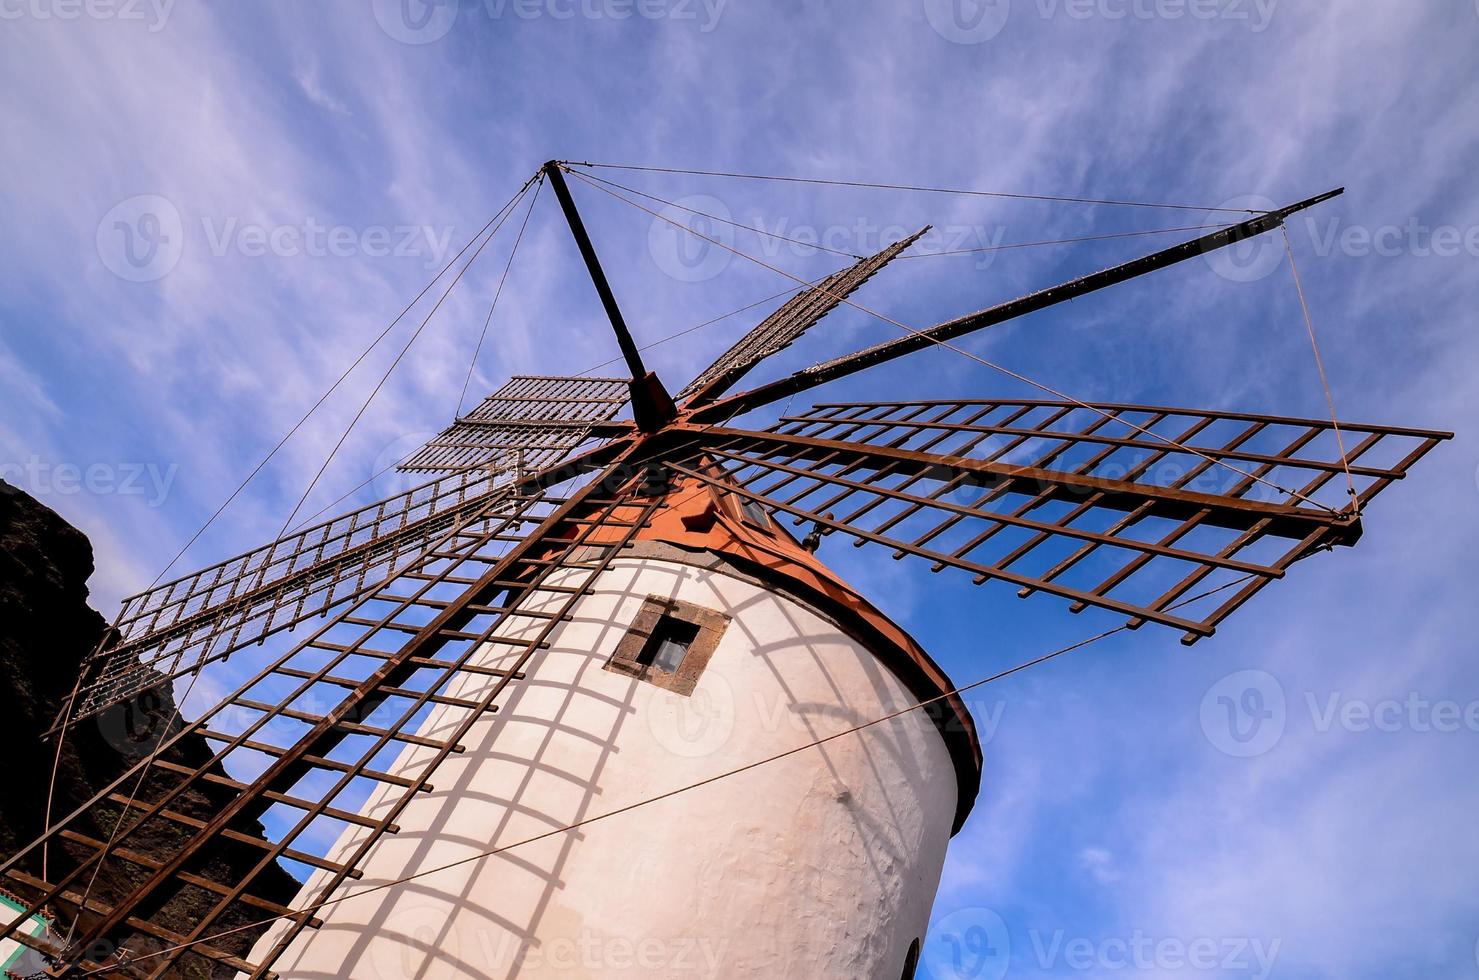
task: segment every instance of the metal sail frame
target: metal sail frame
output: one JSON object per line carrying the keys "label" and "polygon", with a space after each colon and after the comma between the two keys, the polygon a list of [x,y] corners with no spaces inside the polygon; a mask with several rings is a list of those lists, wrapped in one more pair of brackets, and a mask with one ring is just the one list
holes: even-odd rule
{"label": "metal sail frame", "polygon": [[[358,864],[428,781],[476,719],[492,711],[603,573],[660,508],[669,479],[689,479],[758,503],[801,524],[972,576],[1066,599],[1074,612],[1093,606],[1200,638],[1300,558],[1359,538],[1361,509],[1450,433],[1341,423],[1356,445],[1343,457],[1334,450],[1333,422],[1124,404],[982,400],[820,404],[761,431],[730,427],[730,419],[846,375],[1274,229],[1289,215],[1330,195],[1250,219],[1172,248],[726,396],[747,371],[812,325],[906,247],[904,242],[824,280],[767,318],[694,380],[677,406],[640,359],[564,182],[561,163],[550,163],[549,176],[627,360],[635,424],[583,417],[576,428],[605,442],[566,460],[564,435],[537,472],[514,472],[496,483],[485,469],[432,481],[440,505],[391,505],[397,528],[356,538],[362,518],[337,518],[281,542],[177,581],[126,613],[124,643],[94,657],[71,719],[126,707],[137,691],[214,659],[212,644],[235,650],[250,608],[258,609],[261,641],[314,615],[330,614],[321,627],[272,658],[233,694],[164,738],[156,751],[0,867],[0,884],[26,895],[31,909],[64,908],[80,928],[67,950],[15,933],[4,933],[79,969],[119,976],[165,976],[190,964],[264,977],[295,936],[317,925],[314,909],[359,873]],[[288,924],[261,962],[248,963],[211,929],[235,902]],[[252,892],[253,880],[280,859],[323,873],[322,887],[290,909]],[[224,886],[201,873],[213,855],[225,846],[251,848],[259,860],[239,882]],[[205,782],[237,794],[204,822],[171,807],[183,793]],[[106,861],[132,868],[132,891],[111,903],[91,895],[90,876]],[[193,636],[205,651],[174,674],[136,655]],[[46,882],[21,869],[23,858],[52,842],[67,849],[71,865]],[[141,854],[128,843],[149,827],[170,827],[188,839],[167,858]],[[312,835],[351,827],[362,833],[348,859],[333,861],[305,843]],[[153,946],[123,960],[96,958],[97,941],[125,934],[144,935]],[[452,735],[429,740],[415,731],[433,705],[457,715]],[[410,745],[434,754],[413,776],[389,772],[385,762]],[[377,819],[360,814],[357,803],[374,787],[392,787],[396,802]],[[190,738],[212,746],[209,760],[185,764],[165,756]],[[1355,501],[1324,503],[1346,468],[1360,485]],[[474,654],[491,644],[516,654],[507,668],[481,667]],[[208,915],[176,924],[183,896],[209,898]],[[438,450],[480,451],[454,423]],[[259,576],[255,592],[218,588],[234,572]],[[1180,608],[1190,590],[1226,594],[1205,608]],[[119,815],[108,841],[82,831],[113,811]],[[325,774],[333,786],[319,795],[300,788],[307,774]],[[378,579],[367,573],[376,542],[391,552]],[[457,678],[480,681],[477,697],[446,694]],[[241,829],[270,816],[280,828],[264,839]],[[247,762],[258,777],[236,780],[226,763]],[[130,682],[120,651],[131,651],[137,668]],[[386,501],[353,514],[386,514]],[[355,574],[356,588],[335,590]]]}
{"label": "metal sail frame", "polygon": [[[517,377],[410,457],[411,469],[444,473],[404,492],[299,530],[277,540],[126,598],[114,625],[116,639],[91,658],[68,717],[73,724],[311,619],[324,616],[426,559],[434,543],[452,527],[465,529],[469,515],[495,513],[488,508],[508,495],[522,476],[553,466],[583,443],[624,433],[631,425],[610,420],[626,399],[613,394],[613,386],[625,392],[626,381],[537,377]],[[505,414],[521,404],[530,410],[522,419],[508,419]]]}
{"label": "metal sail frame", "polygon": [[453,473],[472,469],[522,473],[539,471],[557,462],[590,438],[608,438],[622,433],[629,425],[611,421],[627,400],[626,379],[585,377],[516,376],[396,467],[401,472]]}
{"label": "metal sail frame", "polygon": [[927,226],[917,232],[886,247],[875,254],[858,260],[854,265],[834,273],[812,287],[799,292],[739,340],[679,393],[679,398],[695,404],[714,399],[733,386],[753,367],[791,344],[930,230]]}

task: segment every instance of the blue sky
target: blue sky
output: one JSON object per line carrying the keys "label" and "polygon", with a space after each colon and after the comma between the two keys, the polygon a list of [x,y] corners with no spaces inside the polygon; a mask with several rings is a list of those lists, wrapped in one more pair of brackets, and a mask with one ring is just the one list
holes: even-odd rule
{"label": "blue sky", "polygon": [[[0,278],[0,473],[87,530],[99,554],[93,594],[103,611],[143,586],[354,356],[544,159],[552,157],[1220,206],[1300,199],[1339,185],[1349,192],[1290,225],[1342,416],[1459,431],[1371,509],[1360,547],[1307,562],[1193,650],[1147,628],[976,693],[988,768],[978,810],[952,847],[925,961],[933,976],[1479,977],[1479,839],[1472,833],[1479,718],[1435,731],[1431,705],[1479,700],[1473,593],[1479,454],[1474,441],[1479,130],[1474,114],[1479,11],[1471,0],[1306,3],[1234,0],[899,0],[888,2],[709,0],[474,2],[404,11],[397,3],[119,4],[0,0],[0,167]],[[1196,261],[970,340],[967,348],[1079,397],[1321,416],[1326,410],[1287,267],[1275,248],[1232,266]],[[631,175],[616,179],[794,237],[824,233],[848,252],[876,249],[890,230],[936,224],[939,248],[1032,241],[1200,223],[1202,214]],[[1097,630],[1100,620],[888,563],[837,546],[839,564],[964,682]],[[543,196],[472,382],[479,394],[513,373],[578,373],[617,354],[548,194]],[[774,273],[698,253],[679,258],[664,227],[576,182],[575,189],[638,341],[649,342],[786,286]],[[504,254],[491,248],[375,401],[309,503],[322,507],[440,428],[451,414]],[[858,298],[920,326],[1150,250],[1150,238],[897,264]],[[199,565],[272,536],[391,354],[378,351],[186,558]],[[934,350],[818,394],[868,398],[1031,394],[958,355]],[[1202,716],[1205,697],[1250,683],[1285,700],[1276,739],[1241,758]],[[739,317],[654,349],[648,362],[676,389],[752,321]],[[777,371],[890,336],[893,328],[845,309],[778,360]],[[799,275],[822,275],[837,259],[739,233],[734,242]]]}

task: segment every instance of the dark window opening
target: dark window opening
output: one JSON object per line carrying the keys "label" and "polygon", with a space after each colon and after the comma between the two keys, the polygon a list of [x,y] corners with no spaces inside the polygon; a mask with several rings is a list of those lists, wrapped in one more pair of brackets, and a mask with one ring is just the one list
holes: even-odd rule
{"label": "dark window opening", "polygon": [[920,953],[920,940],[916,938],[911,944],[908,951],[901,976],[901,980],[913,980],[916,974]]}
{"label": "dark window opening", "polygon": [[756,500],[749,498],[743,498],[740,507],[745,520],[762,528],[770,529],[771,525],[769,512],[763,505]]}
{"label": "dark window opening", "polygon": [[720,612],[676,599],[650,595],[643,603],[631,625],[603,667],[607,670],[625,674],[682,696],[692,695],[729,622],[729,617]]}
{"label": "dark window opening", "polygon": [[677,672],[690,647],[697,638],[700,628],[698,624],[681,620],[670,616],[663,616],[656,625],[650,637],[637,657],[637,663],[665,673],[673,674]]}

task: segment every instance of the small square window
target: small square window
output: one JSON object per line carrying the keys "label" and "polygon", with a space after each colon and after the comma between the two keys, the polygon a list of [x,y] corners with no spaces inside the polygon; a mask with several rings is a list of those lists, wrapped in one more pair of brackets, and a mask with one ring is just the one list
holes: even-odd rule
{"label": "small square window", "polygon": [[650,595],[644,602],[632,624],[603,669],[629,675],[684,696],[691,695],[730,618],[723,614],[691,603]]}
{"label": "small square window", "polygon": [[740,506],[744,519],[750,523],[768,530],[771,526],[771,520],[769,512],[766,507],[756,500],[751,498],[743,498]]}
{"label": "small square window", "polygon": [[699,634],[700,626],[664,614],[659,620],[645,646],[637,658],[638,663],[656,670],[671,674],[676,673],[690,647]]}

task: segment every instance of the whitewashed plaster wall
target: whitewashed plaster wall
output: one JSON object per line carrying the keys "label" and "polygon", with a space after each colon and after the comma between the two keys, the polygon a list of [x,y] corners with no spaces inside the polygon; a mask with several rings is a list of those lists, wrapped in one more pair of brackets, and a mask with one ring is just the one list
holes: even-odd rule
{"label": "whitewashed plaster wall", "polygon": [[[322,909],[323,928],[304,932],[274,966],[285,978],[564,978],[618,976],[666,978],[805,978],[809,980],[896,980],[912,940],[923,935],[940,875],[958,793],[945,742],[920,711],[913,714],[623,814]],[[434,792],[418,796],[398,820],[401,831],[378,842],[350,893],[547,833],[821,738],[918,701],[874,656],[813,610],[732,574],[668,561],[623,558],[606,571],[521,681],[510,686],[499,712],[481,718],[432,778]],[[648,594],[685,600],[733,617],[691,698],[602,668]],[[437,707],[419,733],[448,733],[464,715],[461,708]],[[395,760],[392,772],[415,772],[433,752],[412,745]],[[445,693],[474,698],[492,679],[462,674]],[[347,854],[364,832],[351,827],[329,854]],[[495,667],[510,656],[508,649],[488,646],[478,661]],[[372,793],[364,813],[382,814],[393,795]],[[524,608],[552,609],[564,598],[545,592]],[[258,944],[251,959],[263,955],[279,933],[272,929]]]}

